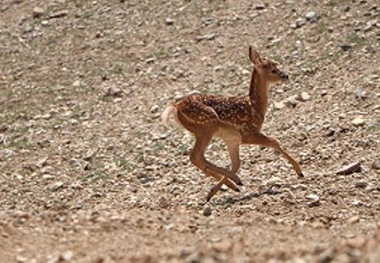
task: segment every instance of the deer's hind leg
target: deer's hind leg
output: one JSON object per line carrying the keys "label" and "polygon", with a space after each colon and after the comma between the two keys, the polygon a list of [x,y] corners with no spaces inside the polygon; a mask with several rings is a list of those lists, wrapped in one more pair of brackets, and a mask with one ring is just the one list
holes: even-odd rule
{"label": "deer's hind leg", "polygon": [[188,130],[193,133],[195,140],[195,144],[192,150],[190,157],[191,162],[205,173],[205,174],[213,177],[219,181],[225,177],[224,184],[235,191],[239,191],[239,190],[235,182],[239,180],[235,175],[226,169],[217,166],[206,160],[205,155],[206,150],[214,135],[219,130],[219,119],[215,111],[211,108],[199,102],[194,101],[176,110],[177,112],[177,117],[180,123]]}

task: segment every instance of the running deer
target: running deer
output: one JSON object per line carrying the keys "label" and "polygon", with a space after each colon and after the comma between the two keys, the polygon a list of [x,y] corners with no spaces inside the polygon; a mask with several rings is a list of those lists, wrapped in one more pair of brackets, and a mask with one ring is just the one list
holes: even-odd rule
{"label": "running deer", "polygon": [[[180,124],[187,130],[192,133],[195,138],[195,143],[190,156],[190,161],[207,175],[214,177],[219,182],[212,187],[207,197],[207,202],[216,194],[223,184],[232,189],[239,192],[238,185],[242,185],[241,180],[236,174],[240,166],[239,148],[240,144],[255,144],[272,148],[282,154],[292,165],[298,176],[303,177],[300,166],[295,159],[290,156],[280,145],[278,141],[261,133],[262,124],[263,124],[268,107],[268,88],[270,84],[282,81],[287,81],[289,76],[277,68],[277,63],[269,59],[261,58],[257,51],[249,46],[249,58],[253,65],[252,73],[249,92],[249,96],[241,97],[232,97],[194,93],[172,102],[162,113],[162,121],[167,126],[171,115],[173,115],[176,121]],[[213,137],[217,137],[222,138],[227,147],[231,161],[231,169],[229,170],[215,165],[205,159],[205,152]]]}

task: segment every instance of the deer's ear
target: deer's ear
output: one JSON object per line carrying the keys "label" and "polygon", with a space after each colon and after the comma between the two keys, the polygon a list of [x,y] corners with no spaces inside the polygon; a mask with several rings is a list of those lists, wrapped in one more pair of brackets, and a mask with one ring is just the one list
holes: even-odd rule
{"label": "deer's ear", "polygon": [[250,61],[254,64],[261,64],[262,62],[262,61],[258,52],[251,46],[249,46],[249,55]]}

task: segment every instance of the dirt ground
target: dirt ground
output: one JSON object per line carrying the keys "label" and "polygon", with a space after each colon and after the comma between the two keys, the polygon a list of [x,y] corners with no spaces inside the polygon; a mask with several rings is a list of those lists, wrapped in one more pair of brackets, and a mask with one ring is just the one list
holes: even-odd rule
{"label": "dirt ground", "polygon": [[[143,0],[1,0],[0,5],[0,262],[106,262],[363,262],[380,263],[380,42],[380,6],[377,0],[310,1],[194,0],[153,1]],[[238,174],[244,183],[239,194],[223,188],[208,204],[205,195],[216,182],[204,175],[188,161],[193,142],[192,136],[176,125],[166,129],[160,122],[160,114],[169,102],[192,91],[240,96],[247,95],[252,66],[248,58],[248,45],[254,46],[261,54],[279,62],[279,67],[291,76],[291,82],[274,86],[269,90],[270,104],[262,132],[275,136],[300,163],[307,177],[299,179],[286,161],[272,150],[254,146],[244,146],[241,150],[242,166]],[[225,145],[216,139],[207,151],[207,158],[221,167],[228,167],[229,163]],[[337,174],[337,170],[356,163],[356,171]]]}

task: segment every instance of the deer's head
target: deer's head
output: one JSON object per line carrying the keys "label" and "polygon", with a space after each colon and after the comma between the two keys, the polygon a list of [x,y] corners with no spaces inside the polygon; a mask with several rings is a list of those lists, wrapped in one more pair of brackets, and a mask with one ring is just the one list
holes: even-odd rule
{"label": "deer's head", "polygon": [[277,63],[271,60],[266,58],[262,59],[257,51],[250,46],[249,49],[249,57],[251,61],[254,65],[257,70],[259,70],[260,74],[269,82],[273,82],[272,83],[280,81],[285,81],[289,80],[289,76],[285,73],[277,68]]}

